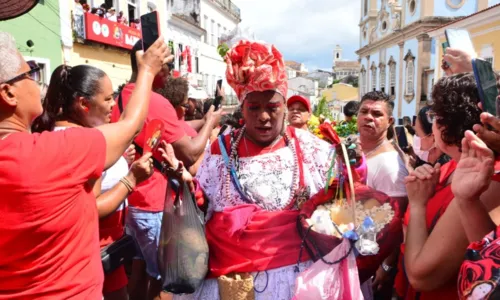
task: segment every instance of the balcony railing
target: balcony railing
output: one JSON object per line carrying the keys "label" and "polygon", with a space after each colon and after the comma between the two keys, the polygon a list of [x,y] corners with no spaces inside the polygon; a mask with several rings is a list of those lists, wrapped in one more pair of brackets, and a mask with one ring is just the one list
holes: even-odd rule
{"label": "balcony railing", "polygon": [[134,46],[136,42],[140,40],[142,36],[140,29],[132,27],[86,12],[82,14],[73,15],[73,27],[74,37],[76,42],[84,42],[89,41],[94,43],[98,43],[129,50]]}
{"label": "balcony railing", "polygon": [[228,0],[211,0],[218,5],[223,9],[226,10],[232,15],[239,20],[241,20],[241,16],[239,7],[236,6],[232,1]]}

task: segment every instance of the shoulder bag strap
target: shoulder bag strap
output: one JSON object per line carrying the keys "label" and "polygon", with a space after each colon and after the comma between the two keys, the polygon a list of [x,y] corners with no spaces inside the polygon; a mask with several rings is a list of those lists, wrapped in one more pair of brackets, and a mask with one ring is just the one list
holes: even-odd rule
{"label": "shoulder bag strap", "polygon": [[241,184],[237,176],[236,171],[233,166],[230,165],[229,155],[228,155],[225,141],[225,137],[224,135],[220,135],[219,134],[218,139],[219,146],[224,163],[227,169],[229,169],[231,180],[233,183],[237,191],[240,195],[242,199],[246,202],[251,204],[252,203],[248,198],[243,191]]}

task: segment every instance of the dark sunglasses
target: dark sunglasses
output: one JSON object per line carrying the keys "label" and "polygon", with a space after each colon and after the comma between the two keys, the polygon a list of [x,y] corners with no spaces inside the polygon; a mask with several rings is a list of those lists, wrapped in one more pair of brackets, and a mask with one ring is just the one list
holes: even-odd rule
{"label": "dark sunglasses", "polygon": [[1,83],[2,84],[11,84],[17,81],[22,80],[28,78],[38,83],[42,82],[41,81],[40,67],[38,65],[35,61],[29,61],[26,63],[30,66],[30,70],[26,72],[16,76],[8,80]]}

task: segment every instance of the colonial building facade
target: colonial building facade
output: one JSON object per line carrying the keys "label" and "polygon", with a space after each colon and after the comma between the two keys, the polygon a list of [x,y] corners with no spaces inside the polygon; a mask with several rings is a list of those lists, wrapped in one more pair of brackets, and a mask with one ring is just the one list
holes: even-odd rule
{"label": "colonial building facade", "polygon": [[[486,9],[441,27],[436,28],[428,33],[433,40],[433,45],[431,55],[432,59],[431,64],[431,74],[428,80],[428,90],[430,90],[434,83],[436,81],[444,75],[443,71],[440,67],[443,50],[442,44],[446,41],[445,34],[445,30],[451,28],[462,28],[467,29],[471,37],[477,56],[492,63],[493,68],[496,72],[500,71],[500,4],[496,4]],[[427,99],[432,100],[429,94]]]}
{"label": "colonial building facade", "polygon": [[359,56],[360,65],[359,92],[360,97],[371,90],[381,90],[389,94],[395,103],[394,117],[399,118],[416,115],[421,106],[426,105],[432,86],[434,75],[435,61],[436,49],[435,44],[428,33],[434,29],[481,10],[485,9],[499,1],[477,0],[442,0],[438,1],[426,0],[361,0],[360,41],[360,49],[356,52]]}

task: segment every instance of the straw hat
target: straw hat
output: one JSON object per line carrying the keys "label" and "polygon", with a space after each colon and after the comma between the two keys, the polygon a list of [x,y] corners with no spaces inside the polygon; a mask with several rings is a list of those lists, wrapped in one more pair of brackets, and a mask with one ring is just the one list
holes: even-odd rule
{"label": "straw hat", "polygon": [[28,12],[35,7],[39,0],[0,0],[0,21],[3,21],[18,17]]}

